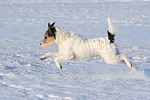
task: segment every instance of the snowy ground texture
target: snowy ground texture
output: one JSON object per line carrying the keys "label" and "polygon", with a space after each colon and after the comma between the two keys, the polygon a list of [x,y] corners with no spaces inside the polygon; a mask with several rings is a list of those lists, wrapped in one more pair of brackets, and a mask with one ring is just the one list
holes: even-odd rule
{"label": "snowy ground texture", "polygon": [[[10,0],[1,0],[0,3],[0,100],[150,100],[150,25],[150,1],[148,0],[73,0]],[[130,60],[140,71],[134,72],[125,65],[120,64],[114,65],[109,65],[105,63],[102,58],[98,59],[93,58],[82,62],[68,61],[62,63],[63,67],[62,71],[57,68],[53,59],[50,58],[43,61],[38,60],[42,54],[50,51],[52,52],[57,51],[58,47],[54,45],[48,48],[44,48],[39,45],[47,28],[47,23],[56,21],[56,26],[60,27],[64,27],[71,31],[72,31],[88,38],[107,37],[107,17],[111,18],[117,31],[116,36],[116,43],[119,47],[121,52],[126,53]]]}

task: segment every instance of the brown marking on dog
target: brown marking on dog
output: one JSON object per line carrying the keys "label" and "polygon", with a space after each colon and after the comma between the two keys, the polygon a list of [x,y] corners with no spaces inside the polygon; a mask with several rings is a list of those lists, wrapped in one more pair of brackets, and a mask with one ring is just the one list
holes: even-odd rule
{"label": "brown marking on dog", "polygon": [[60,67],[61,71],[62,69],[62,64]]}
{"label": "brown marking on dog", "polygon": [[130,61],[131,67],[132,69],[132,63]]}
{"label": "brown marking on dog", "polygon": [[57,39],[53,36],[50,37],[47,33],[44,34],[44,38],[42,42],[42,43],[46,44],[49,43],[47,44],[51,44]]}
{"label": "brown marking on dog", "polygon": [[45,58],[41,58],[38,60],[42,60],[46,59],[46,57]]}

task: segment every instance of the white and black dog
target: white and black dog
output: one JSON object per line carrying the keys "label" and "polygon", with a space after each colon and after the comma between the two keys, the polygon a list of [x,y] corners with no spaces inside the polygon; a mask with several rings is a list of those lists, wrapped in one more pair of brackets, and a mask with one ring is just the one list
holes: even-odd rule
{"label": "white and black dog", "polygon": [[108,64],[125,63],[128,67],[133,69],[135,72],[137,69],[137,68],[133,66],[124,53],[120,54],[118,49],[114,42],[115,31],[112,23],[109,17],[108,20],[108,24],[109,28],[107,32],[108,32],[108,37],[102,38],[91,39],[87,39],[79,35],[67,30],[68,29],[62,28],[54,27],[55,22],[52,24],[48,23],[48,29],[44,35],[44,39],[40,44],[41,46],[46,47],[47,47],[55,43],[56,44],[58,45],[59,51],[60,52],[49,52],[42,56],[41,57],[39,60],[43,60],[47,58],[48,57],[56,57],[55,60],[55,62],[58,68],[61,69],[62,69],[62,64],[61,66],[60,61],[64,61],[69,60],[71,59],[81,61],[79,60],[84,60],[88,59],[92,57],[103,57],[103,58]]}

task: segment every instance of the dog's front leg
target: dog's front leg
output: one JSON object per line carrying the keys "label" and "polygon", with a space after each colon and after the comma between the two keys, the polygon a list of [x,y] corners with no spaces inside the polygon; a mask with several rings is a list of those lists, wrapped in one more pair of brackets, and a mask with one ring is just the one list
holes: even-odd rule
{"label": "dog's front leg", "polygon": [[69,60],[74,58],[74,54],[72,53],[70,54],[66,54],[59,56],[55,58],[55,62],[58,68],[62,70],[62,64],[61,66],[60,61],[64,61]]}
{"label": "dog's front leg", "polygon": [[47,58],[48,57],[56,57],[60,54],[57,52],[53,52],[55,53],[50,52],[48,53],[44,54],[46,55],[41,56],[39,60],[43,60]]}

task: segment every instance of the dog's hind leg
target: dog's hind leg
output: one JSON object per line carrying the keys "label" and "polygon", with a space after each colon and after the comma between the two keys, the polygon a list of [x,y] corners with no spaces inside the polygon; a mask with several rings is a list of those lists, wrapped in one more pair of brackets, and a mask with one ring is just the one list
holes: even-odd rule
{"label": "dog's hind leg", "polygon": [[118,59],[121,63],[122,59],[128,67],[135,71],[137,71],[137,68],[133,66],[131,62],[128,60],[127,56],[123,53],[119,55]]}
{"label": "dog's hind leg", "polygon": [[70,54],[68,55],[64,54],[64,55],[59,56],[55,58],[55,62],[58,68],[62,70],[62,64],[61,66],[60,61],[64,61],[69,60],[74,58],[74,54]]}

